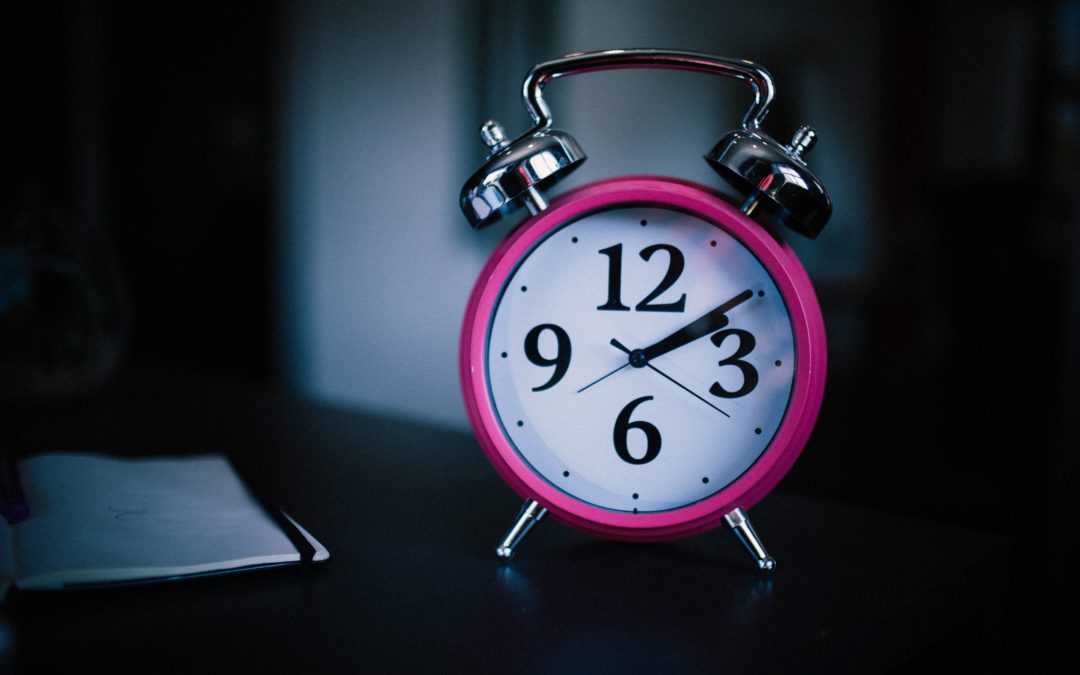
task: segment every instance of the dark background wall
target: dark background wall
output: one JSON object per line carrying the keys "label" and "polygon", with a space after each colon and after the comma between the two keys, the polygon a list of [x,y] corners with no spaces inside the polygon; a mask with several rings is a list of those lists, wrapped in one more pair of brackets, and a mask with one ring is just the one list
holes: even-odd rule
{"label": "dark background wall", "polygon": [[[272,378],[272,219],[273,13],[257,5],[158,3],[44,3],[21,3],[3,10],[3,69],[9,92],[4,96],[3,242],[78,263],[86,272],[106,316],[84,317],[84,323],[104,322],[104,327],[67,326],[67,330],[89,332],[99,344],[115,342],[126,363],[172,365],[224,371],[263,381]],[[76,344],[35,351],[45,368],[101,358],[96,343],[80,353]]]}
{"label": "dark background wall", "polygon": [[[1074,583],[1063,546],[1076,540],[1077,453],[1080,452],[1080,3],[868,3],[866,11],[813,12],[796,3],[772,3],[796,18],[770,43],[767,30],[737,53],[687,32],[689,44],[674,44],[692,13],[670,14],[667,45],[643,44],[646,17],[590,34],[605,12],[567,2],[539,8],[478,2],[355,7],[356,32],[373,41],[379,32],[434,29],[421,17],[435,13],[455,20],[441,29],[460,76],[438,102],[457,102],[461,142],[432,142],[422,126],[387,143],[451,158],[439,165],[439,180],[456,187],[482,159],[472,132],[490,114],[523,124],[516,109],[517,84],[530,64],[573,50],[618,46],[676,46],[756,59],[770,67],[781,86],[777,109],[766,126],[779,136],[798,121],[796,111],[819,111],[823,132],[821,174],[838,206],[837,234],[798,247],[818,287],[830,334],[830,381],[822,418],[805,454],[783,488],[1016,536],[1013,638],[1036,653],[1051,653],[1068,634],[1049,616],[1054,604]],[[3,9],[0,31],[4,92],[0,126],[0,394],[7,400],[38,405],[87,394],[128,370],[151,367],[203,371],[320,396],[318,379],[295,367],[295,353],[309,343],[292,338],[303,315],[281,298],[296,296],[300,282],[289,243],[306,235],[286,214],[298,184],[282,177],[305,162],[288,144],[323,112],[303,113],[296,66],[331,48],[323,23],[341,14],[333,3],[26,3]],[[444,204],[447,219],[422,225],[434,232],[465,225],[454,213],[454,194],[424,191],[422,171],[416,171],[418,199]],[[587,135],[595,107],[572,87],[555,99]],[[478,265],[501,233],[461,243],[470,264]],[[356,94],[368,107],[393,106],[392,100],[365,89]],[[327,399],[381,409],[381,402],[328,395]],[[714,15],[715,3],[683,3],[680,8]],[[757,21],[752,9],[731,7],[732,17]],[[814,40],[822,30],[839,37],[830,47]],[[433,415],[433,423],[454,422],[455,409]],[[355,329],[378,332],[379,315]],[[682,158],[681,139],[670,141],[671,157]],[[603,178],[603,151],[589,151]],[[446,315],[448,335],[461,306]]]}

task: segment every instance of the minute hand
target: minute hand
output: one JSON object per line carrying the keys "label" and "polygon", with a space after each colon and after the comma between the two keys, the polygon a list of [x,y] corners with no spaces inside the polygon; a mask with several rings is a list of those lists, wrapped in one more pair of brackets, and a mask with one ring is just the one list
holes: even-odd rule
{"label": "minute hand", "polygon": [[704,315],[651,345],[639,351],[646,362],[671,351],[722,328],[728,323],[726,313],[752,297],[753,291],[747,289]]}

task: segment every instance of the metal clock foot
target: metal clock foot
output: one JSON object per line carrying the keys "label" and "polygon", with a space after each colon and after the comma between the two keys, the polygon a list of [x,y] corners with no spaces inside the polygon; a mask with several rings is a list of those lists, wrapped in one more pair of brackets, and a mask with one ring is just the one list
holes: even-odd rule
{"label": "metal clock foot", "polygon": [[725,522],[733,531],[749,552],[754,558],[760,570],[770,572],[776,567],[776,560],[768,554],[753,527],[746,513],[739,507],[724,516]]}
{"label": "metal clock foot", "polygon": [[534,500],[528,498],[524,503],[514,523],[496,549],[496,556],[507,561],[513,557],[515,548],[537,523],[541,521],[547,513],[547,509]]}

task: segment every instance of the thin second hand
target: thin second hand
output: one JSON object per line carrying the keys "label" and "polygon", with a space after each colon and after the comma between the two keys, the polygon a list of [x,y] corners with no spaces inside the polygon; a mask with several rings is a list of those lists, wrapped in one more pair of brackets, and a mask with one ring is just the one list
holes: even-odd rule
{"label": "thin second hand", "polygon": [[[645,366],[651,369],[713,409],[730,418],[729,414],[711,403],[690,389],[651,364],[645,362]],[[631,351],[617,340],[612,338],[610,344],[620,350],[629,355]]]}
{"label": "thin second hand", "polygon": [[646,366],[659,374],[671,382],[707,405],[725,416],[730,418],[730,415],[717,407],[687,387],[672,378],[651,364],[646,364]]}
{"label": "thin second hand", "polygon": [[617,368],[579,389],[576,393],[580,393],[618,372],[629,365],[629,363],[625,363]]}

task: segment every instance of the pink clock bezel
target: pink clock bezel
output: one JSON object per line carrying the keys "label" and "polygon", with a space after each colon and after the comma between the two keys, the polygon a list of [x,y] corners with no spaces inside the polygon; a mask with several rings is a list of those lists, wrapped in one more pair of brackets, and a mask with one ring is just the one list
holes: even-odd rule
{"label": "pink clock bezel", "polygon": [[[630,176],[599,181],[573,190],[553,201],[548,208],[525,221],[496,248],[484,267],[470,296],[463,324],[460,351],[460,373],[465,405],[474,432],[497,473],[522,497],[535,500],[559,520],[575,528],[607,538],[638,540],[659,540],[691,535],[719,526],[723,516],[738,507],[749,509],[770,491],[789,470],[804,447],[816,422],[824,391],[826,368],[825,330],[817,299],[807,274],[790,248],[710,189],[690,182],[666,177]],[[523,256],[552,230],[597,210],[635,204],[665,206],[691,213],[723,228],[755,255],[775,281],[791,316],[796,358],[793,388],[789,405],[772,441],[755,463],[736,480],[708,498],[677,509],[655,513],[630,513],[610,510],[579,501],[534,472],[505,435],[492,403],[486,376],[487,331],[501,290]]]}

